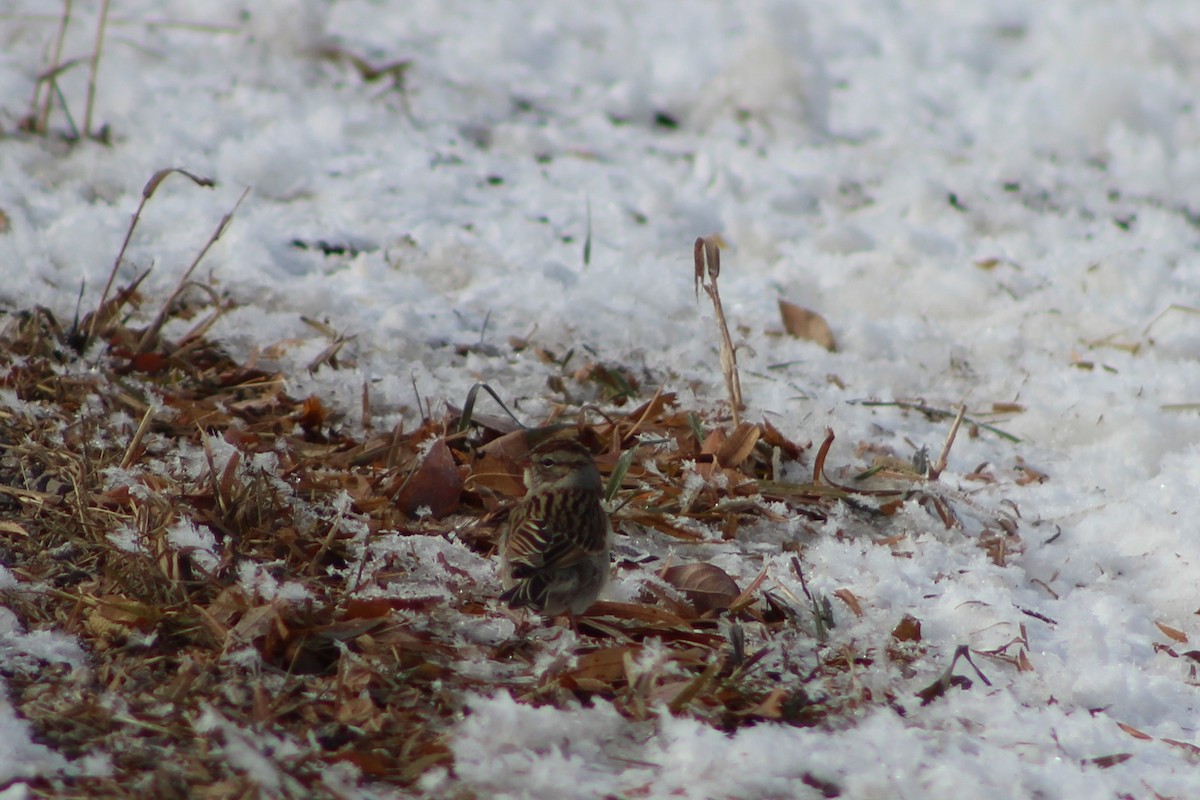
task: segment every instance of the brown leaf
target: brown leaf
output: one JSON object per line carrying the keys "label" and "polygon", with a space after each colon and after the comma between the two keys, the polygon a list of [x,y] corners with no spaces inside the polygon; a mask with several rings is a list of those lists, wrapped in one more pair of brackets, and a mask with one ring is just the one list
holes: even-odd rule
{"label": "brown leaf", "polygon": [[637,421],[646,420],[650,421],[657,420],[667,408],[677,405],[676,395],[672,392],[664,392],[660,391],[655,396],[632,411],[626,414],[626,419]]}
{"label": "brown leaf", "polygon": [[804,448],[788,439],[768,420],[764,419],[762,425],[762,439],[768,446],[780,448],[783,455],[789,460],[798,460]]}
{"label": "brown leaf", "polygon": [[720,445],[715,452],[718,463],[725,467],[737,467],[747,459],[761,436],[762,430],[758,425],[747,423],[740,423]]}
{"label": "brown leaf", "polygon": [[704,537],[702,533],[670,523],[663,514],[646,512],[636,509],[628,514],[626,518],[633,523],[649,527],[674,538],[689,541],[701,541]]}
{"label": "brown leaf", "polygon": [[1088,760],[1101,768],[1108,768],[1124,762],[1132,758],[1132,753],[1119,753],[1110,755],[1095,757]]}
{"label": "brown leaf", "polygon": [[156,352],[150,352],[148,353],[139,353],[133,354],[130,358],[130,365],[134,371],[150,374],[156,374],[165,370],[168,365],[168,360],[164,354]]}
{"label": "brown leaf", "polygon": [[784,702],[788,697],[787,691],[781,687],[774,687],[755,707],[750,710],[750,714],[767,719],[780,719],[783,715],[782,709]]}
{"label": "brown leaf", "polygon": [[345,604],[342,618],[346,620],[361,619],[372,619],[386,616],[391,613],[393,606],[390,598],[380,597],[373,598],[351,598]]}
{"label": "brown leaf", "polygon": [[1035,483],[1043,483],[1049,480],[1049,474],[1034,468],[1023,461],[1025,460],[1018,455],[1014,469],[1022,474],[1015,481],[1017,485],[1023,486]]}
{"label": "brown leaf", "polygon": [[906,614],[895,627],[890,636],[896,641],[907,641],[916,642],[921,641],[921,624],[919,620],[910,615]]}
{"label": "brown leaf", "polygon": [[439,519],[456,510],[459,504],[463,481],[451,452],[444,439],[438,439],[430,449],[421,464],[400,491],[396,501],[398,508],[407,515],[413,516],[419,508],[428,507],[435,518]]}
{"label": "brown leaf", "polygon": [[513,462],[517,462],[527,458],[531,446],[526,431],[522,428],[502,435],[490,441],[478,448],[479,452],[486,455]]}
{"label": "brown leaf", "polygon": [[793,336],[814,342],[830,351],[836,350],[835,338],[826,320],[819,314],[779,298],[778,303],[783,325],[787,333]]}
{"label": "brown leaf", "polygon": [[577,680],[592,680],[609,684],[625,678],[626,654],[635,654],[641,651],[641,645],[622,645],[598,650],[582,654],[577,658],[575,667],[563,674]]}
{"label": "brown leaf", "polygon": [[1121,722],[1117,722],[1118,727],[1135,738],[1143,740],[1152,740],[1153,737],[1134,727]]}
{"label": "brown leaf", "polygon": [[588,616],[611,616],[626,620],[631,620],[648,623],[656,626],[687,631],[691,631],[691,625],[682,618],[663,609],[650,605],[609,601],[598,601],[588,611]]}
{"label": "brown leaf", "polygon": [[763,566],[758,574],[744,590],[743,590],[731,605],[731,609],[738,610],[749,605],[752,600],[754,594],[761,586],[765,579],[768,570],[768,566]]}
{"label": "brown leaf", "polygon": [[346,762],[352,764],[365,774],[371,776],[382,776],[387,774],[396,767],[394,758],[390,753],[384,754],[371,752],[347,751],[338,753],[331,756],[334,760]]}
{"label": "brown leaf", "polygon": [[833,591],[833,594],[844,602],[849,607],[856,617],[863,617],[863,611],[857,597],[849,590],[844,588]]}
{"label": "brown leaf", "polygon": [[734,580],[723,570],[709,563],[694,563],[669,567],[660,574],[664,581],[683,592],[698,614],[717,609],[728,608],[740,594],[740,590]]}
{"label": "brown leaf", "polygon": [[1193,744],[1169,738],[1163,737],[1161,741],[1184,750],[1193,757],[1200,756],[1200,748]]}
{"label": "brown leaf", "polygon": [[296,420],[304,430],[318,430],[328,418],[329,411],[317,396],[311,395],[304,401]]}
{"label": "brown leaf", "polygon": [[700,450],[701,454],[715,456],[726,440],[727,436],[724,430],[719,427],[714,427],[708,434],[701,446]]}
{"label": "brown leaf", "polygon": [[1185,643],[1189,641],[1186,633],[1178,629],[1156,622],[1155,624],[1164,635],[1176,642]]}
{"label": "brown leaf", "polygon": [[469,478],[469,489],[484,488],[506,497],[518,497],[524,493],[523,470],[518,462],[489,454],[485,454],[473,465]]}

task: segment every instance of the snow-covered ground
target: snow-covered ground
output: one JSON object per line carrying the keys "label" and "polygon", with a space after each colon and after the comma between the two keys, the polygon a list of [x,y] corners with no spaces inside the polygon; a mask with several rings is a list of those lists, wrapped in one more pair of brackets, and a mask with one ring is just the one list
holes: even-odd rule
{"label": "snow-covered ground", "polygon": [[[115,0],[98,75],[92,127],[109,126],[112,146],[17,134],[58,29],[58,6],[37,0],[0,3],[0,309],[45,306],[69,320],[82,285],[84,308],[94,308],[147,178],[170,165],[215,179],[213,190],[168,178],[144,211],[118,279],[154,266],[143,293],[163,298],[244,188],[251,190],[200,272],[241,304],[212,333],[241,356],[275,360],[295,397],[312,393],[355,418],[366,380],[379,428],[419,419],[414,395],[460,403],[471,383],[486,379],[533,421],[545,409],[546,364],[506,346],[512,336],[637,369],[702,408],[722,401],[711,308],[692,297],[692,240],[715,232],[725,241],[721,293],[738,341],[748,419],[766,417],[798,442],[838,433],[829,464],[865,464],[855,445],[938,451],[948,423],[856,400],[921,400],[937,408],[1010,409],[996,424],[1022,441],[960,435],[941,484],[975,490],[963,477],[985,462],[1001,480],[972,496],[982,509],[1019,509],[1021,546],[1001,568],[960,531],[946,532],[918,508],[895,519],[911,559],[860,538],[825,535],[803,543],[810,588],[827,594],[846,588],[864,605],[861,619],[839,604],[833,638],[861,651],[881,648],[904,613],[919,618],[932,652],[906,690],[930,684],[959,643],[987,651],[1027,631],[1029,671],[975,658],[990,680],[922,706],[912,693],[845,718],[835,730],[762,724],[728,736],[686,716],[634,726],[604,703],[573,711],[519,705],[505,694],[477,696],[452,737],[454,776],[434,770],[421,785],[442,797],[458,782],[481,797],[818,797],[806,774],[838,784],[846,797],[1190,797],[1200,793],[1195,751],[1169,741],[1200,745],[1200,704],[1191,641],[1200,636],[1200,418],[1200,317],[1174,306],[1200,306],[1200,4],[1173,0],[811,0],[807,2],[617,2],[579,3],[328,0]],[[0,700],[0,779],[67,769]],[[87,664],[73,641],[0,617],[0,661]],[[837,352],[777,334],[779,297],[821,312],[837,335]],[[300,318],[307,315],[351,336],[342,370],[304,368],[329,343]],[[90,53],[99,2],[76,2],[62,60]],[[82,125],[87,69],[80,64],[59,81],[75,125]],[[409,66],[368,82],[345,54]],[[787,557],[770,562],[768,582],[792,580]],[[1017,486],[1020,458],[1049,480]],[[58,104],[50,128],[70,127]]]}

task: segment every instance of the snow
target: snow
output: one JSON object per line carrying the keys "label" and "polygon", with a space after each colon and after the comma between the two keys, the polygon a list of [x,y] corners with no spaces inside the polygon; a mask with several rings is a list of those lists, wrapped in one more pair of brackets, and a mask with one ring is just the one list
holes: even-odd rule
{"label": "snow", "polygon": [[[908,559],[863,539],[835,539],[835,519],[803,551],[812,590],[849,589],[864,605],[860,620],[838,605],[834,639],[856,650],[880,645],[904,613],[920,618],[930,651],[999,647],[1027,628],[1033,673],[981,663],[993,686],[951,691],[931,704],[867,710],[835,731],[760,724],[728,736],[684,716],[629,723],[607,704],[560,710],[519,705],[504,693],[476,697],[450,738],[455,772],[430,771],[418,788],[435,797],[454,780],[491,797],[818,797],[805,775],[840,785],[845,797],[1194,796],[1197,783],[1190,757],[1163,737],[1199,745],[1200,700],[1187,659],[1165,656],[1159,622],[1196,638],[1200,424],[1195,404],[1200,320],[1173,305],[1197,305],[1200,195],[1200,5],[1159,0],[837,1],[587,3],[306,0],[116,1],[97,85],[95,120],[111,127],[113,146],[15,135],[57,24],[57,10],[38,0],[12,0],[0,14],[0,212],[1,309],[45,307],[69,321],[82,283],[84,309],[95,306],[147,178],[174,165],[217,180],[211,191],[172,175],[146,206],[118,281],[154,266],[142,292],[162,299],[245,188],[252,190],[196,275],[241,302],[212,332],[236,354],[287,374],[289,388],[357,419],[366,382],[379,429],[419,418],[413,386],[426,401],[460,403],[473,382],[486,379],[533,421],[545,410],[546,365],[503,347],[510,335],[639,369],[692,404],[713,408],[723,395],[710,309],[692,299],[691,241],[715,232],[726,242],[720,288],[740,351],[747,420],[765,416],[799,442],[838,433],[828,464],[854,464],[857,442],[937,452],[947,425],[858,400],[920,399],[941,408],[1018,402],[1025,410],[997,424],[1023,441],[960,435],[941,483],[952,491],[982,462],[1009,478],[972,496],[985,509],[1019,508],[1023,548],[999,568],[964,533],[934,530],[923,510],[907,508],[893,524],[911,534]],[[8,782],[68,768],[0,699],[0,775]],[[23,632],[5,612],[0,659],[4,671],[85,659],[52,631]],[[818,311],[833,325],[838,352],[775,335],[779,296]],[[268,756],[279,744],[209,718],[266,786],[283,787]],[[412,536],[398,554],[413,563],[488,568],[457,542]],[[366,83],[349,63],[316,55],[333,44],[376,65],[410,58],[401,93],[388,78]],[[341,370],[305,368],[329,344],[300,318],[308,315],[352,337]],[[775,538],[797,539],[786,523],[745,543],[696,546],[727,569]],[[99,2],[77,2],[64,56],[88,53]],[[404,587],[414,597],[451,597],[461,576],[435,566]],[[209,533],[180,522],[171,541],[217,559]],[[86,71],[64,73],[62,91],[80,125]],[[800,591],[788,557],[769,559],[768,584]],[[1051,476],[1045,483],[1013,486],[1016,457]],[[946,668],[941,658],[915,662],[914,692]],[[262,573],[242,577],[257,593],[292,596]],[[484,342],[502,353],[459,356],[452,345]],[[1089,760],[1119,752],[1133,757],[1105,769]],[[500,623],[471,635],[488,642],[506,632]],[[353,249],[326,257],[317,241]],[[27,414],[6,390],[2,407]],[[590,220],[591,264],[581,263]],[[1156,738],[1132,738],[1117,721]]]}

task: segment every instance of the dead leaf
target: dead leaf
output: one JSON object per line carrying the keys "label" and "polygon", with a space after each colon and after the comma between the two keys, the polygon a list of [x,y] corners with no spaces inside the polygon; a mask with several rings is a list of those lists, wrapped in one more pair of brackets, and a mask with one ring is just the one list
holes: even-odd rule
{"label": "dead leaf", "polygon": [[762,425],[762,440],[771,447],[778,447],[784,456],[789,460],[798,460],[804,448],[787,439],[769,420],[764,419]]}
{"label": "dead leaf", "polygon": [[626,666],[626,654],[635,654],[641,651],[641,645],[625,645],[599,649],[579,656],[573,669],[563,673],[563,677],[569,677],[577,681],[584,680],[599,681],[610,685],[614,682],[625,678]]}
{"label": "dead leaf", "polygon": [[1117,722],[1118,727],[1135,738],[1143,740],[1152,740],[1153,737],[1134,727],[1121,722]]}
{"label": "dead leaf", "polygon": [[919,620],[910,615],[906,614],[895,627],[891,634],[892,639],[896,641],[906,641],[917,642],[921,641],[921,624]]}
{"label": "dead leaf", "polygon": [[783,717],[783,705],[788,697],[787,691],[781,687],[775,687],[750,711],[751,715],[777,720]]}
{"label": "dead leaf", "polygon": [[714,565],[707,563],[695,563],[670,567],[662,571],[661,576],[666,582],[683,592],[699,615],[712,610],[728,608],[740,594],[740,590],[734,580],[725,571]]}
{"label": "dead leaf", "polygon": [[714,427],[705,438],[700,450],[701,454],[715,456],[726,440],[727,436],[723,428],[718,427]]}
{"label": "dead leaf", "polygon": [[314,395],[309,397],[304,401],[298,414],[296,420],[304,430],[318,430],[328,420],[329,412],[319,398]]}
{"label": "dead leaf", "polygon": [[858,599],[850,590],[843,588],[834,591],[833,594],[844,602],[849,607],[856,617],[863,617],[863,611]]}
{"label": "dead leaf", "polygon": [[739,424],[717,449],[715,454],[717,462],[724,467],[736,467],[743,463],[750,455],[762,434],[762,429],[757,425],[749,423]]}
{"label": "dead leaf", "polygon": [[830,351],[836,351],[836,346],[834,336],[826,320],[819,314],[779,298],[778,303],[783,325],[787,333],[796,337],[814,342]]}
{"label": "dead leaf", "polygon": [[155,352],[139,353],[133,354],[130,358],[130,365],[134,371],[149,374],[156,374],[165,370],[168,365],[168,361],[165,355]]}
{"label": "dead leaf", "polygon": [[768,566],[763,566],[760,571],[747,587],[743,590],[733,602],[730,607],[733,610],[738,611],[747,606],[752,602],[754,593],[758,591],[765,579],[768,570]]}
{"label": "dead leaf", "polygon": [[468,480],[469,489],[484,488],[506,497],[519,497],[525,492],[522,467],[515,461],[485,453],[473,465]]}
{"label": "dead leaf", "polygon": [[686,631],[691,631],[691,625],[682,618],[665,610],[650,605],[609,601],[598,601],[588,611],[588,616],[612,616],[620,619],[644,622],[655,626]]}
{"label": "dead leaf", "polygon": [[386,616],[392,612],[393,604],[390,598],[380,597],[373,598],[351,598],[346,602],[342,616],[343,620],[364,619],[373,619]]}
{"label": "dead leaf", "polygon": [[1193,757],[1200,756],[1200,748],[1190,743],[1168,738],[1162,738],[1161,741],[1170,745],[1180,748],[1184,750]]}
{"label": "dead leaf", "polygon": [[1155,624],[1164,635],[1176,642],[1185,643],[1189,641],[1186,633],[1178,629],[1156,622]]}
{"label": "dead leaf", "polygon": [[439,519],[456,510],[460,501],[463,481],[453,456],[444,439],[438,439],[430,449],[420,465],[401,489],[396,499],[396,505],[404,513],[412,517],[422,507],[428,508],[435,519]]}
{"label": "dead leaf", "polygon": [[380,776],[385,775],[395,767],[394,757],[390,754],[385,754],[369,752],[347,751],[331,755],[334,760],[352,764],[368,776]]}
{"label": "dead leaf", "polygon": [[1049,478],[1049,474],[1034,468],[1026,463],[1018,455],[1013,469],[1022,474],[1015,481],[1017,485],[1023,486],[1035,483],[1045,483]]}

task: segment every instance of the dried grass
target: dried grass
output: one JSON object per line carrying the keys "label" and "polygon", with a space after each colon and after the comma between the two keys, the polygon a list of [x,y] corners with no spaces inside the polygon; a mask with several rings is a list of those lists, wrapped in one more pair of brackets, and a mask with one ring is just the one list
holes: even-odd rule
{"label": "dried grass", "polygon": [[[528,665],[546,662],[546,640],[522,635],[483,654],[505,667],[486,685],[462,670],[480,648],[422,623],[430,610],[448,602],[458,614],[481,617],[504,615],[492,596],[466,590],[450,600],[371,593],[397,576],[397,565],[361,556],[381,536],[451,536],[487,555],[520,488],[521,452],[538,433],[475,411],[475,399],[417,426],[355,436],[341,429],[318,398],[293,398],[284,389],[284,376],[235,362],[198,328],[174,342],[163,337],[164,324],[186,312],[168,301],[145,328],[133,328],[137,280],[66,329],[44,308],[11,313],[0,326],[0,387],[21,401],[0,411],[0,555],[20,584],[0,598],[27,629],[61,631],[77,637],[91,655],[90,668],[77,672],[41,663],[5,672],[15,706],[39,740],[69,758],[100,754],[112,761],[111,777],[40,776],[30,786],[40,796],[195,796],[242,797],[264,790],[228,757],[232,748],[261,747],[279,780],[268,792],[280,796],[334,796],[322,778],[332,766],[351,766],[367,779],[406,786],[434,767],[453,768],[446,737],[468,693],[504,689],[526,703],[562,705],[602,697],[631,719],[648,720],[663,706],[727,730],[768,722],[806,726],[836,723],[863,706],[891,702],[894,693],[872,694],[856,676],[880,657],[899,663],[924,649],[918,620],[874,646],[828,645],[826,633],[836,620],[831,600],[809,592],[798,557],[793,561],[805,598],[766,584],[766,567],[744,588],[713,564],[663,565],[638,603],[600,603],[582,619],[574,661],[534,673]],[[880,467],[855,476],[827,469],[832,431],[809,463],[810,444],[792,442],[766,421],[724,427],[660,389],[638,406],[571,423],[607,476],[617,530],[636,535],[647,529],[691,544],[762,521],[790,520],[810,534],[844,504],[881,529],[898,506],[914,498],[949,529],[960,527],[959,510],[988,515],[919,471]],[[634,400],[641,390],[628,370],[594,363],[574,370],[547,355],[575,396],[595,388],[611,407]],[[236,574],[248,565],[306,592],[303,603],[247,595]],[[1014,519],[993,515],[980,542],[998,562],[1020,544]],[[176,545],[170,533],[183,524],[212,533],[217,559]],[[969,682],[948,671],[920,697],[927,702]],[[799,461],[812,476],[810,484],[781,482],[782,467]],[[834,595],[858,617],[865,613],[856,595],[842,589]],[[1028,665],[1023,642],[993,658]],[[92,337],[106,347],[93,365],[79,355]],[[203,294],[213,314],[229,307],[214,291]],[[289,742],[291,755],[271,754],[270,741]],[[821,792],[834,797],[837,786],[812,778]],[[170,170],[148,183],[146,200]],[[944,468],[951,434],[935,468]]]}

